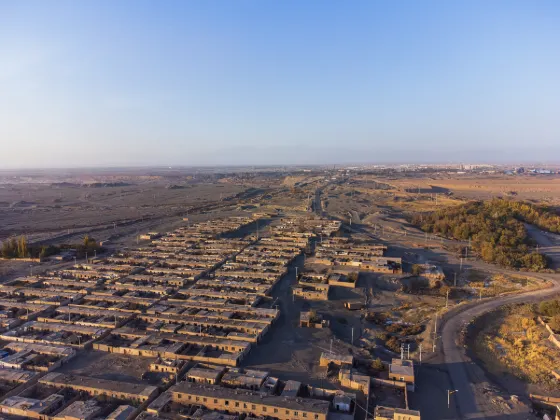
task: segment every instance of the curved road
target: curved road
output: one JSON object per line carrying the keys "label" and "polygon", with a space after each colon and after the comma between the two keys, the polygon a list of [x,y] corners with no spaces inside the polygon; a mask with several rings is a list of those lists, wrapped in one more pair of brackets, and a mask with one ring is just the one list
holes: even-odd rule
{"label": "curved road", "polygon": [[[527,410],[522,408],[516,413],[504,413],[492,403],[491,399],[483,390],[483,384],[491,384],[481,367],[477,365],[467,356],[464,348],[458,341],[463,328],[475,318],[504,305],[515,303],[534,303],[551,297],[560,293],[560,275],[554,274],[544,274],[538,276],[552,282],[553,286],[548,288],[524,293],[499,297],[467,305],[463,308],[459,307],[450,311],[445,319],[441,333],[441,349],[452,388],[458,390],[452,397],[459,419],[490,419],[494,420],[503,419],[517,420],[526,419],[531,415]],[[541,248],[541,252],[547,254],[554,266],[560,266],[560,251],[555,247],[551,247],[547,240],[543,240],[542,235],[536,235],[534,231],[529,230],[533,237],[540,245],[548,248]],[[315,208],[319,214],[323,214],[320,204],[320,197],[321,191],[318,187],[315,200],[320,206]],[[355,228],[347,226],[347,229],[358,232]],[[373,238],[375,237],[369,233],[361,232]]]}
{"label": "curved road", "polygon": [[[560,293],[560,275],[554,274],[537,275],[553,283],[552,287],[520,294],[501,297],[493,300],[489,300],[455,313],[446,320],[443,326],[441,338],[444,359],[451,383],[454,389],[460,390],[454,396],[455,404],[460,417],[465,419],[498,418],[514,418],[510,415],[496,415],[496,407],[492,405],[487,396],[480,389],[480,383],[490,383],[481,367],[475,365],[471,359],[465,354],[465,350],[456,341],[465,325],[475,318],[506,304],[517,303],[532,303],[544,300]],[[558,267],[560,258],[557,246],[551,246],[551,240],[559,238],[544,233],[533,227],[529,226],[528,231],[539,244],[542,252],[548,256],[553,266]],[[519,413],[518,418],[523,419],[527,418],[527,413]]]}
{"label": "curved road", "polygon": [[[481,369],[473,363],[471,359],[465,354],[465,349],[456,342],[464,326],[476,317],[504,305],[514,303],[530,303],[545,299],[556,293],[560,293],[560,283],[557,276],[547,276],[547,279],[554,282],[554,287],[500,298],[483,302],[453,315],[445,321],[441,335],[444,360],[453,388],[459,390],[454,396],[455,404],[461,418],[468,419],[478,419],[489,418],[496,419],[496,410],[481,391],[480,384],[485,382],[492,383],[484,375]],[[504,419],[513,417],[504,414]],[[523,414],[520,418],[526,418]]]}

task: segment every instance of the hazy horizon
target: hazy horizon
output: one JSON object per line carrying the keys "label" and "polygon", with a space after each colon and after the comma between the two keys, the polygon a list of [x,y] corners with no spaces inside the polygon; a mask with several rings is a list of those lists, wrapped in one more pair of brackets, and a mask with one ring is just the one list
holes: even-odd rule
{"label": "hazy horizon", "polygon": [[394,2],[260,1],[99,1],[15,2],[0,0],[0,55],[0,113],[1,169],[105,167],[287,165],[418,163],[464,163],[555,162],[560,153],[560,84],[557,79],[560,72],[560,3],[553,1],[476,1],[464,2],[426,1],[401,5]]}

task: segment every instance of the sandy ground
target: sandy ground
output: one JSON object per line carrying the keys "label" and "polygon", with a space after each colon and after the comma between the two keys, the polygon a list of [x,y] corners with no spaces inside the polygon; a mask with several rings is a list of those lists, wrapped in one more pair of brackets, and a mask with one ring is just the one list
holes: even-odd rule
{"label": "sandy ground", "polygon": [[505,196],[523,200],[534,200],[555,205],[560,205],[560,177],[556,175],[526,175],[518,176],[496,175],[472,175],[466,174],[449,176],[445,175],[429,177],[417,177],[410,179],[399,179],[387,180],[387,182],[400,190],[417,191],[419,187],[421,193],[450,192],[455,196],[467,199],[486,199]]}

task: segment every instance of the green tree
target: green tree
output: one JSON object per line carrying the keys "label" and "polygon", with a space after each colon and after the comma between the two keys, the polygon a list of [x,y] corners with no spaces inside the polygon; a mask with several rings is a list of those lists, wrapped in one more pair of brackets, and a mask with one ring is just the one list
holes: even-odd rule
{"label": "green tree", "polygon": [[24,258],[28,256],[28,254],[27,241],[25,236],[21,236],[18,240],[17,247],[17,256],[20,258]]}
{"label": "green tree", "polygon": [[560,217],[550,209],[543,207],[538,207],[528,203],[499,199],[495,199],[486,202],[474,201],[460,206],[442,209],[434,212],[417,215],[412,218],[412,222],[425,231],[460,240],[471,240],[469,255],[477,255],[485,261],[511,268],[523,268],[536,271],[546,268],[548,262],[544,255],[529,251],[533,245],[523,223],[531,223],[545,230],[556,232],[560,231]]}

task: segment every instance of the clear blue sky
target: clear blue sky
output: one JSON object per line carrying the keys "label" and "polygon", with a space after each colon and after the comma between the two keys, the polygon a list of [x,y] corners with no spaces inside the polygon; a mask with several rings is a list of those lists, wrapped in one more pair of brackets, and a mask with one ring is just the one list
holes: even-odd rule
{"label": "clear blue sky", "polygon": [[560,0],[375,1],[281,0],[185,0],[177,1],[107,0],[53,1],[0,0],[0,168],[142,165],[275,164],[410,161],[449,161],[560,160]]}

